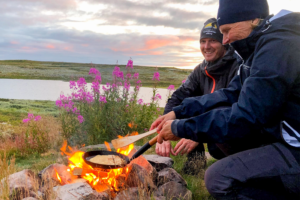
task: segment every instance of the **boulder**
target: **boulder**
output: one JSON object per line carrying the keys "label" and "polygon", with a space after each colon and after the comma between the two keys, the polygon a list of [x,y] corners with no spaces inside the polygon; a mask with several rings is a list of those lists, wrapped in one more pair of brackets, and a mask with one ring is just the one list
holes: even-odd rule
{"label": "boulder", "polygon": [[142,188],[146,191],[152,191],[157,189],[157,188],[154,184],[152,179],[144,168],[139,165],[133,163],[129,169],[130,171],[126,179],[125,187],[137,187]]}
{"label": "boulder", "polygon": [[187,186],[187,184],[186,182],[179,173],[178,173],[172,168],[166,168],[158,172],[157,183],[158,186],[162,185],[168,182],[173,181],[185,186]]}
{"label": "boulder", "polygon": [[11,198],[20,199],[28,197],[36,197],[35,193],[38,189],[40,181],[38,177],[35,175],[33,171],[26,169],[19,172],[12,174],[8,177],[9,185],[9,194]]}
{"label": "boulder", "polygon": [[154,195],[159,197],[162,196],[166,197],[167,200],[190,200],[192,199],[192,195],[191,191],[181,184],[174,181],[173,181],[166,183],[158,188],[158,189],[154,194]]}
{"label": "boulder", "polygon": [[151,199],[150,196],[141,189],[137,187],[132,187],[134,188],[129,188],[126,190],[121,191],[114,199],[115,200],[149,200]]}
{"label": "boulder", "polygon": [[[72,175],[71,173],[67,171],[70,168],[62,164],[58,164],[56,163],[47,167],[38,173],[38,175],[43,181],[43,185],[46,182],[52,181],[53,183],[52,182],[53,187],[59,184],[63,184],[62,185],[70,183],[78,177]],[[56,171],[61,179],[61,182],[59,182],[57,176]]]}
{"label": "boulder", "polygon": [[144,157],[155,169],[156,167],[157,172],[158,172],[163,169],[166,168],[172,168],[174,162],[172,158],[168,157],[164,157],[157,155],[144,155]]}
{"label": "boulder", "polygon": [[92,189],[90,185],[84,182],[81,182],[77,183],[69,184],[62,186],[57,186],[53,188],[53,191],[57,194],[56,199],[57,200],[97,200],[109,200],[109,194],[105,192],[103,192],[99,193]]}
{"label": "boulder", "polygon": [[[107,146],[106,148],[105,144],[99,144],[95,145],[91,145],[83,147],[78,150],[86,152],[88,151],[99,150],[107,150]],[[111,143],[109,143],[111,149],[113,149],[113,147]]]}
{"label": "boulder", "polygon": [[[150,177],[152,177],[153,182],[155,183],[157,178],[157,172],[155,168],[147,161],[143,155],[140,156],[136,158],[137,159],[132,160],[128,166],[129,167],[131,167],[132,164],[136,164],[141,166],[142,167],[146,170]],[[128,157],[131,158],[137,151],[136,147],[129,153]]]}

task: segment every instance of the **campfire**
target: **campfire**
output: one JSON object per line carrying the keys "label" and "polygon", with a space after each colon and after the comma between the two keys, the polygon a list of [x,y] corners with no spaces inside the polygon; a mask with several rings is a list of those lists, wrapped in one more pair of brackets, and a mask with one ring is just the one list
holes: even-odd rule
{"label": "campfire", "polygon": [[[69,172],[70,176],[66,177],[60,176],[60,174],[66,174],[64,173],[60,173],[56,171],[56,175],[57,181],[59,181],[61,185],[70,184],[74,182],[78,177],[85,179],[90,185],[94,189],[98,192],[102,192],[108,189],[112,192],[118,192],[122,186],[122,181],[118,180],[124,180],[129,172],[129,168],[130,167],[126,166],[122,168],[112,169],[106,169],[94,168],[86,163],[83,158],[83,154],[86,152],[75,150],[72,147],[68,146],[66,140],[60,150],[62,155],[67,155],[69,163],[67,171]],[[122,154],[128,156],[130,152],[134,149],[134,145],[130,144],[129,146],[123,148],[117,149],[117,152]],[[105,141],[105,145],[108,151],[111,151],[110,145]],[[129,135],[138,135],[136,131]],[[122,138],[122,135],[117,137]]]}

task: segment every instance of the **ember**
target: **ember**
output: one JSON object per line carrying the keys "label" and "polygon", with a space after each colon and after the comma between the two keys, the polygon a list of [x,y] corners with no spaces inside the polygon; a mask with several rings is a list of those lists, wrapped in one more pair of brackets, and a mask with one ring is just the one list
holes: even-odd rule
{"label": "ember", "polygon": [[[112,191],[119,191],[121,184],[117,181],[119,176],[123,177],[127,175],[129,171],[128,167],[121,168],[115,169],[104,169],[94,168],[86,163],[82,157],[84,153],[83,151],[77,151],[72,148],[68,146],[65,140],[61,150],[62,155],[67,155],[69,162],[68,168],[69,166],[68,172],[73,175],[81,175],[81,177],[88,181],[88,182],[96,191],[101,192],[107,189],[107,187]],[[127,156],[131,151],[135,145],[131,144],[124,148],[117,149],[117,152]],[[108,151],[111,151],[109,144],[106,141],[105,144]],[[64,184],[59,176],[56,171],[58,181],[62,184]],[[134,132],[130,135],[135,135],[139,133]],[[117,137],[122,138],[122,135]]]}

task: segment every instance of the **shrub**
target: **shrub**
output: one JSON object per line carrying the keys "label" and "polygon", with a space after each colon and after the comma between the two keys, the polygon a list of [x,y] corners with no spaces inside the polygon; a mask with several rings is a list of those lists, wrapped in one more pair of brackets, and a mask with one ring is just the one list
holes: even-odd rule
{"label": "shrub", "polygon": [[72,146],[76,145],[101,143],[116,138],[118,134],[123,136],[134,131],[141,132],[147,131],[154,119],[158,118],[160,111],[158,105],[158,101],[162,97],[157,93],[156,86],[159,80],[159,72],[155,72],[153,77],[154,85],[151,103],[144,103],[144,100],[136,98],[142,85],[138,73],[134,73],[133,68],[133,61],[129,59],[126,69],[126,74],[116,65],[112,73],[112,81],[100,86],[101,80],[101,73],[95,68],[91,68],[89,74],[94,78],[89,89],[84,78],[80,78],[76,81],[70,81],[70,89],[72,89],[72,94],[68,96],[62,95],[56,103],[60,110],[60,118],[62,125],[62,133],[64,137]]}

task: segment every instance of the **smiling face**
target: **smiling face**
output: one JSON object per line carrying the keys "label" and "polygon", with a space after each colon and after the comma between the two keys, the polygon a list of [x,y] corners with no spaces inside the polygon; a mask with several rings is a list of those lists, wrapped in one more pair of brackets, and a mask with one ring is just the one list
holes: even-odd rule
{"label": "smiling face", "polygon": [[223,35],[223,45],[231,43],[235,41],[244,39],[248,37],[252,31],[253,29],[253,24],[257,24],[258,23],[258,19],[254,19],[256,20],[253,20],[238,22],[230,24],[225,24],[220,26],[220,30]]}
{"label": "smiling face", "polygon": [[225,55],[226,51],[225,47],[219,42],[217,40],[210,38],[202,38],[200,41],[200,45],[201,53],[202,53],[204,57],[207,62],[213,62],[217,60]]}

